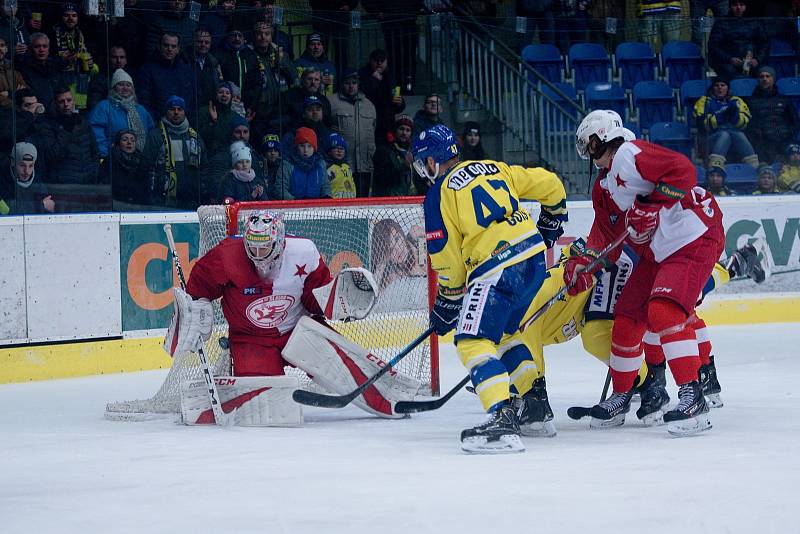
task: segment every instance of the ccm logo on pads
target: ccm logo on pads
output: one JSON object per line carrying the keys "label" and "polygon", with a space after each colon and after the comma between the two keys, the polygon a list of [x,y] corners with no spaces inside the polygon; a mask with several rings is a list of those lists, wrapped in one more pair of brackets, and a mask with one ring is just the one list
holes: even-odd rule
{"label": "ccm logo on pads", "polygon": [[444,237],[444,234],[442,230],[437,230],[430,232],[426,232],[426,240],[433,240],[440,239]]}

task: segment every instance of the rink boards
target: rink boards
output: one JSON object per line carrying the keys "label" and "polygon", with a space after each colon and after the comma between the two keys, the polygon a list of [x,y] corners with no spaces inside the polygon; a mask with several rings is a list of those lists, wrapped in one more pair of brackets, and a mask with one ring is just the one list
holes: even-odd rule
{"label": "rink boards", "polygon": [[[4,278],[0,284],[0,308],[3,314],[0,333],[0,383],[134,371],[169,367],[171,361],[160,348],[164,328],[171,314],[171,286],[174,281],[161,226],[167,222],[173,223],[179,255],[186,270],[190,269],[197,256],[197,218],[195,213],[146,213],[137,214],[94,214],[10,217],[0,218],[0,232],[5,252],[0,261]],[[800,321],[800,197],[790,195],[770,197],[719,198],[724,214],[727,253],[746,243],[750,237],[765,238],[775,263],[774,277],[759,286],[749,281],[734,281],[710,297],[699,311],[709,324],[734,324]],[[557,248],[588,232],[594,215],[589,202],[572,202],[565,234],[559,241]],[[549,251],[551,262],[557,251]]]}

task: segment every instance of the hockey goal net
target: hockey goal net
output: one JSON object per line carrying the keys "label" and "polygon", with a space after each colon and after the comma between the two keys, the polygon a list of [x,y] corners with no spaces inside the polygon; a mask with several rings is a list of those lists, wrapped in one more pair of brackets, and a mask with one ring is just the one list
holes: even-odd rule
{"label": "hockey goal net", "polygon": [[[199,229],[199,252],[201,256],[225,238],[240,233],[249,214],[255,209],[269,209],[281,212],[285,220],[287,233],[312,239],[334,275],[345,267],[363,266],[373,272],[379,288],[376,304],[367,319],[348,322],[333,321],[333,327],[348,338],[388,361],[427,327],[429,310],[435,293],[435,283],[429,275],[421,197],[383,198],[278,202],[244,202],[225,205],[202,206],[198,209]],[[180,389],[183,382],[202,378],[198,355],[191,353],[175,358],[165,381],[153,397],[142,400],[115,402],[107,405],[105,415],[108,419],[138,421],[178,414],[180,410]],[[400,361],[396,367],[399,371],[419,379],[424,385],[421,391],[438,394],[438,354],[435,335]],[[230,375],[230,360],[225,346],[227,327],[219,302],[215,301],[215,328],[204,349],[215,377]],[[287,373],[298,375],[303,387],[309,387],[311,381],[299,369],[287,368]]]}

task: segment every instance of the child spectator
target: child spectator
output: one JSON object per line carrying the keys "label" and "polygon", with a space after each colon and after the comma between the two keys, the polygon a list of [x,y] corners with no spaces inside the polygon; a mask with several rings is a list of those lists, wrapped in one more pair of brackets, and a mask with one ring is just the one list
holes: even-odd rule
{"label": "child spectator", "polygon": [[290,162],[282,158],[280,136],[276,133],[268,133],[262,138],[261,150],[266,162],[266,179],[268,186],[268,197],[272,200],[291,200],[292,198],[289,188],[294,168]]}
{"label": "child spectator", "polygon": [[487,159],[487,156],[481,142],[480,125],[476,122],[468,121],[464,127],[463,138],[462,161],[479,160]]}
{"label": "child spectator", "polygon": [[787,148],[787,163],[781,168],[777,183],[778,190],[781,192],[791,192],[800,193],[800,145],[796,144],[790,144]]}
{"label": "child spectator", "polygon": [[327,167],[327,173],[331,188],[332,198],[355,198],[356,194],[356,189],[350,166],[347,162],[347,144],[344,138],[338,133],[333,133],[329,135],[328,146],[328,150],[326,159]]}
{"label": "child spectator", "polygon": [[223,180],[219,197],[226,201],[259,201],[268,200],[266,183],[262,177],[258,177],[252,167],[253,156],[250,148],[242,143],[235,143],[231,148],[231,162],[233,167]]}
{"label": "child spectator", "polygon": [[311,128],[301,127],[295,132],[294,141],[294,151],[289,160],[294,167],[289,186],[289,193],[293,199],[331,198],[331,186],[328,178],[324,160],[317,151],[318,144],[316,134]]}
{"label": "child spectator", "polygon": [[766,163],[761,165],[758,170],[757,189],[752,193],[753,195],[772,194],[777,194],[778,192],[776,188],[776,174],[773,168]]}
{"label": "child spectator", "polygon": [[148,205],[150,197],[150,191],[141,150],[137,148],[137,135],[133,130],[123,129],[116,132],[113,144],[109,149],[108,156],[102,163],[99,173],[99,183],[111,185],[114,212],[141,209],[141,205]]}
{"label": "child spectator", "polygon": [[706,189],[711,192],[715,196],[733,196],[736,194],[724,184],[727,177],[727,173],[723,167],[713,166],[708,169],[706,173]]}
{"label": "child spectator", "polygon": [[232,97],[231,98],[231,109],[236,113],[242,117],[246,119],[248,114],[242,101],[242,95],[240,87],[233,83],[230,83]]}
{"label": "child spectator", "polygon": [[35,172],[35,164],[38,156],[36,147],[32,143],[22,142],[16,144],[0,175],[0,215],[8,215],[55,212],[55,203],[41,180],[34,182]]}

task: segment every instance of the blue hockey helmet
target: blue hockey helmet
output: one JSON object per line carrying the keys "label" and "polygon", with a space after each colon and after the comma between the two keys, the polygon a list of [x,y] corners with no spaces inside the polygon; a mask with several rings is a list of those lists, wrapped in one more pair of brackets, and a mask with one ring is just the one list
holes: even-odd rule
{"label": "blue hockey helmet", "polygon": [[[428,179],[431,183],[435,182],[439,172],[439,165],[459,156],[459,149],[454,132],[449,128],[441,124],[437,124],[419,134],[413,143],[412,150],[414,168],[419,175]],[[433,176],[429,174],[425,163],[428,157],[434,158],[435,166],[435,172]]]}

